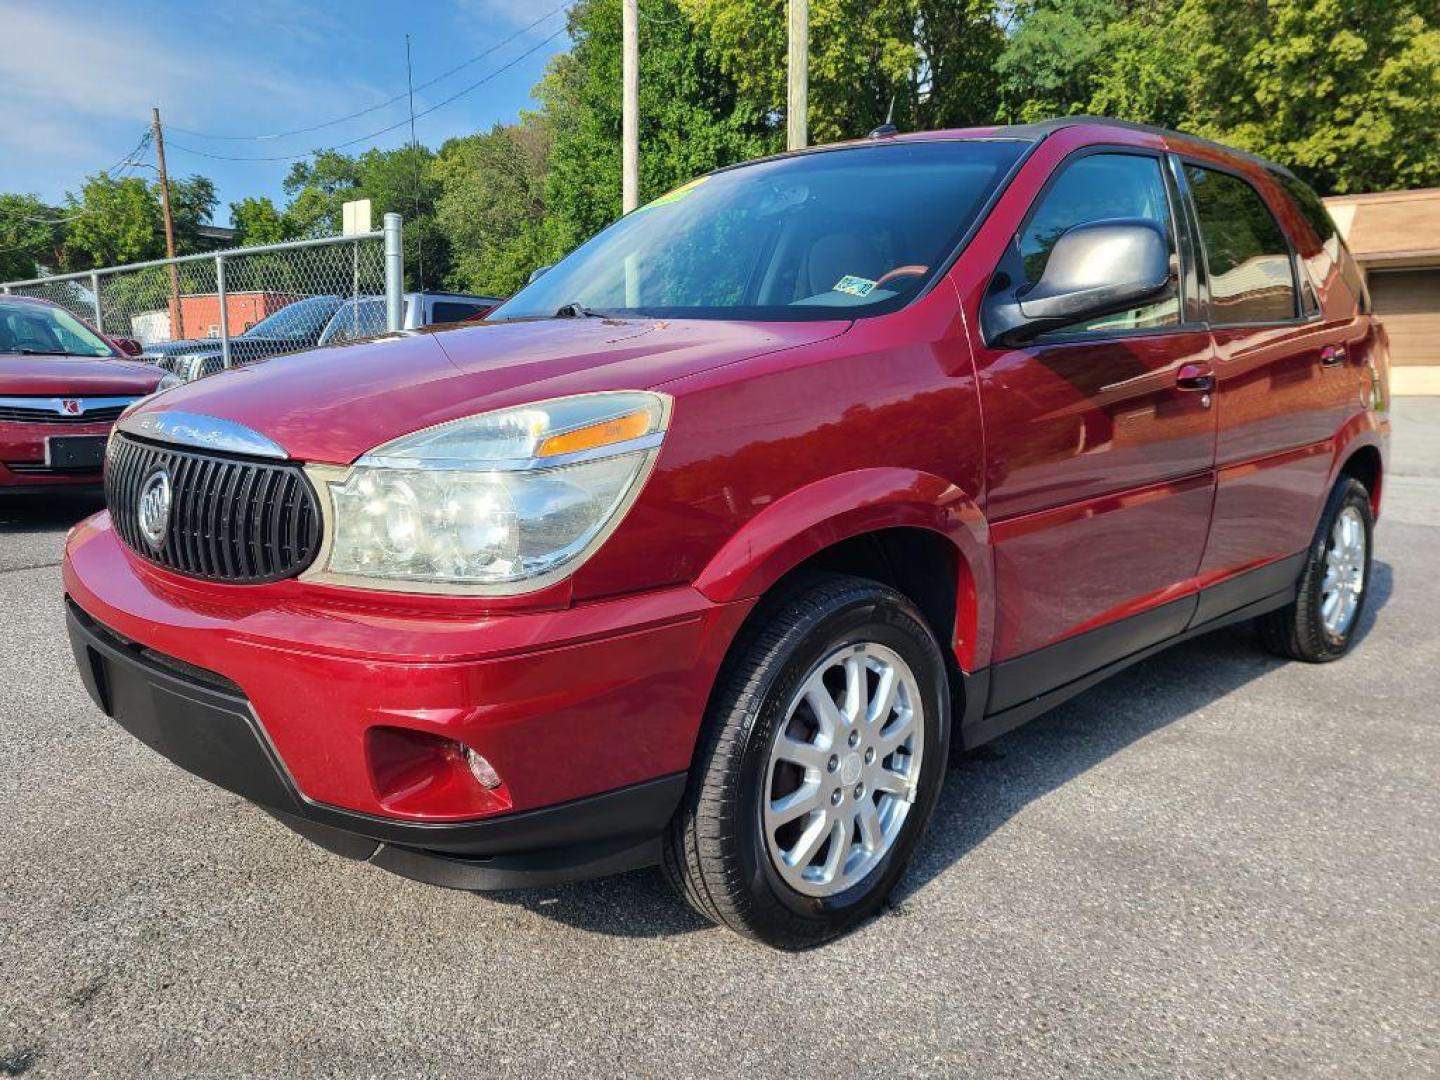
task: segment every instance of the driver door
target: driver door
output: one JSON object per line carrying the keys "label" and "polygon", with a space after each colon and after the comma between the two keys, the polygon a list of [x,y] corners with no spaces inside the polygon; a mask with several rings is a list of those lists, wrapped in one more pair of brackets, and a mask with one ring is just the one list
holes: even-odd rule
{"label": "driver door", "polygon": [[1211,339],[1200,312],[1190,269],[1192,240],[1176,209],[1175,186],[1164,157],[1140,149],[1083,150],[1061,164],[1033,205],[1016,239],[1027,279],[1036,282],[1059,235],[1079,224],[1117,218],[1146,218],[1163,227],[1179,282],[1176,295],[1141,308],[1049,333],[1018,349],[980,347],[977,357],[986,434],[987,510],[995,553],[996,631],[989,712],[1002,711],[1184,630],[1196,606],[1196,575],[1206,542],[1214,490],[1215,418]]}

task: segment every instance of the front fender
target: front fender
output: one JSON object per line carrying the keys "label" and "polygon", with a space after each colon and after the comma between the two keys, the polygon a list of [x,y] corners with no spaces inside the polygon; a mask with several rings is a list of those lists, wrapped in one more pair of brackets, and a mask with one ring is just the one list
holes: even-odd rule
{"label": "front fender", "polygon": [[901,468],[871,468],[836,474],[787,494],[752,517],[716,554],[696,578],[695,587],[716,604],[759,596],[806,559],[837,543],[863,534],[891,528],[916,528],[938,533],[955,546],[959,571],[956,626],[951,640],[962,670],[972,671],[987,664],[993,623],[991,596],[993,577],[988,524],[973,498],[938,475]]}

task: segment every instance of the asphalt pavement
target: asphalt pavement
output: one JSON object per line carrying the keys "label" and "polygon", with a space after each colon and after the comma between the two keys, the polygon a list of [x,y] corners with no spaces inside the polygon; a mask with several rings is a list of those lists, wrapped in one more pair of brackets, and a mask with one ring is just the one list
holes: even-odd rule
{"label": "asphalt pavement", "polygon": [[653,872],[534,892],[479,897],[412,883],[314,848],[253,807],[178,770],[114,726],[91,705],[73,671],[62,625],[58,555],[65,528],[95,507],[89,500],[0,501],[0,1076],[71,1077],[728,1076],[1415,1077],[1440,1070],[1440,398],[1397,401],[1395,450],[1363,638],[1349,659],[1322,668],[1281,662],[1259,652],[1247,628],[1224,631],[1159,655],[955,765],[918,860],[887,912],[832,946],[793,956],[757,948],[686,913]]}

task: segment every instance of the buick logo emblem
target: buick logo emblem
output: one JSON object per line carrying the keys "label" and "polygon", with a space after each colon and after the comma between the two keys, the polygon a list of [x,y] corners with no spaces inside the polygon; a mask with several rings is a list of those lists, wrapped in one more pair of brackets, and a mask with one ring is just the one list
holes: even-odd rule
{"label": "buick logo emblem", "polygon": [[137,523],[142,536],[151,549],[158,552],[165,542],[171,508],[172,495],[171,482],[168,472],[162,467],[151,473],[142,486],[137,509]]}

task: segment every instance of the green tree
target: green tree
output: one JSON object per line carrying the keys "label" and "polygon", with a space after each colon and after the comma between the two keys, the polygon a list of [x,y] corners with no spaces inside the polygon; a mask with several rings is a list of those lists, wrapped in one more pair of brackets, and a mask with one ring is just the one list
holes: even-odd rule
{"label": "green tree", "polygon": [[61,259],[61,270],[74,271],[164,257],[164,244],[160,226],[161,216],[160,202],[154,187],[141,178],[113,178],[104,172],[87,179],[78,196],[66,195],[69,221]]}
{"label": "green tree", "polygon": [[[692,22],[673,0],[645,0],[640,28],[640,197],[643,202],[713,168],[763,154],[778,147],[777,119],[738,94],[734,80],[720,69],[705,25]],[[554,131],[546,189],[547,226],[552,251],[563,254],[620,216],[620,131],[621,29],[619,0],[580,0],[569,14],[573,51],[558,57],[537,91]]]}
{"label": "green tree", "polygon": [[1431,0],[1248,0],[1184,0],[1172,41],[1191,58],[1186,121],[1194,130],[1226,140],[1291,165],[1324,191],[1338,193],[1440,184],[1440,8]]}
{"label": "green tree", "polygon": [[[181,180],[170,179],[170,200],[177,254],[190,254],[202,249],[199,233],[200,227],[211,223],[218,200],[213,182],[204,176],[193,175]],[[157,200],[159,197],[158,181],[155,186]]]}
{"label": "green tree", "polygon": [[405,220],[405,268],[408,288],[435,288],[446,276],[449,265],[449,245],[445,234],[435,226],[434,215],[440,187],[434,175],[435,153],[426,147],[402,147],[390,151],[371,150],[355,157],[329,149],[293,165],[283,184],[290,201],[284,212],[286,228],[293,236],[333,236],[341,231],[344,202],[367,198],[372,201],[373,224],[378,228],[385,212],[399,212]]}
{"label": "green tree", "polygon": [[545,230],[545,186],[553,135],[546,119],[539,114],[525,114],[519,124],[495,125],[490,132],[447,141],[434,163],[434,173],[442,194],[437,201],[436,228],[444,235],[454,256],[445,285],[454,290],[508,296],[524,284],[533,269],[554,259]]}
{"label": "green tree", "polygon": [[244,197],[239,201],[230,203],[231,222],[236,232],[236,245],[248,246],[278,243],[290,238],[288,221],[268,196]]}
{"label": "green tree", "polygon": [[65,225],[63,212],[47,206],[34,194],[0,194],[0,281],[25,279],[39,275],[42,268],[57,265],[60,260],[60,248]]}
{"label": "green tree", "polygon": [[1054,117],[1088,112],[1097,81],[1105,67],[1111,28],[1124,19],[1125,7],[1122,0],[1031,0],[1017,9],[1017,25],[994,64],[998,79],[999,119],[1013,123],[1030,123]]}
{"label": "green tree", "polygon": [[1178,128],[1257,152],[1290,166],[1325,193],[1424,186],[1440,182],[1440,12],[1429,0],[1137,0],[1030,0],[998,61],[1002,119],[1030,122],[1047,116],[1089,112]]}
{"label": "green tree", "polygon": [[[812,0],[810,7],[810,72],[808,126],[812,142],[825,142],[862,136],[885,120],[893,101],[895,122],[907,129],[928,129],[989,123],[997,107],[993,66],[1005,42],[995,0],[890,0],[878,4],[852,0]],[[782,126],[786,107],[786,6],[784,0],[680,0],[696,24],[704,27],[719,68],[736,83],[742,102]]]}

